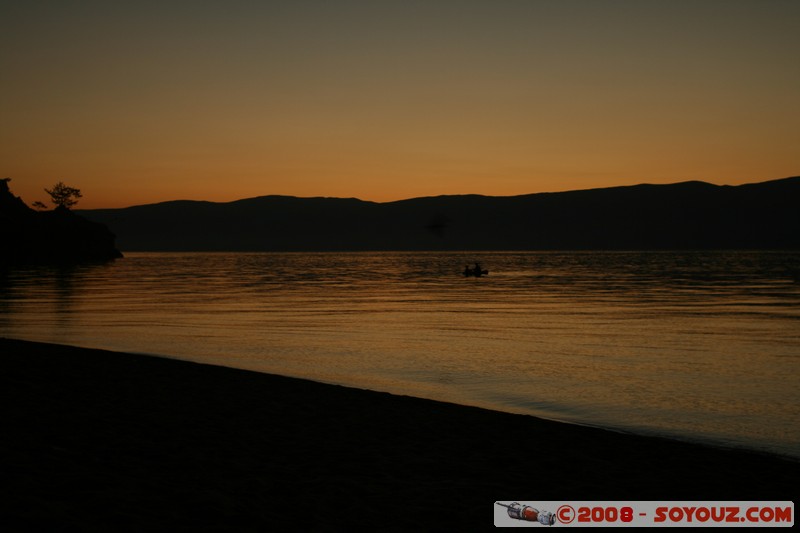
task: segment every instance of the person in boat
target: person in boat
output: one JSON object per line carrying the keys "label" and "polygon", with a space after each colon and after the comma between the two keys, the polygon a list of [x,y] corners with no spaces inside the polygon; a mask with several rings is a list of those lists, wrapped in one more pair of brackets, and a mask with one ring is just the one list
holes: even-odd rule
{"label": "person in boat", "polygon": [[480,277],[485,274],[488,274],[488,272],[483,270],[482,269],[479,263],[475,262],[475,267],[471,269],[468,265],[465,265],[465,269],[463,273],[464,276],[471,276]]}

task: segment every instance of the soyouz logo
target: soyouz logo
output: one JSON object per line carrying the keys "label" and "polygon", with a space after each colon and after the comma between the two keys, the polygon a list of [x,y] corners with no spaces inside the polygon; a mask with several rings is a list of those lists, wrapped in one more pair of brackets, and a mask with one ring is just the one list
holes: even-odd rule
{"label": "soyouz logo", "polygon": [[544,525],[552,525],[556,522],[553,513],[546,511],[540,511],[533,507],[514,502],[510,504],[504,504],[499,502],[495,502],[496,504],[507,508],[508,516],[514,519],[540,523]]}
{"label": "soyouz logo", "polygon": [[[626,527],[717,527],[721,526],[734,527],[738,526],[751,527],[792,527],[794,523],[794,504],[790,501],[724,501],[678,502],[644,501],[580,501],[574,502],[544,501],[503,503],[496,501],[494,517],[495,527],[516,527],[527,526],[526,522],[537,522],[542,525],[555,525],[570,527],[601,527],[605,526]],[[552,513],[543,509],[556,509]]]}

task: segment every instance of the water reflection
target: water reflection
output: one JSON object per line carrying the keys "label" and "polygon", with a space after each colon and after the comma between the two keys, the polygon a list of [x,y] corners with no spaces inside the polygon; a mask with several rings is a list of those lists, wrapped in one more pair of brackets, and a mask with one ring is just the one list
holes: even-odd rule
{"label": "water reflection", "polygon": [[[800,268],[800,253],[769,252],[601,253],[461,253],[131,254],[112,264],[68,270],[32,269],[5,272],[0,278],[0,335],[165,355],[600,425],[713,440],[800,455],[800,287],[790,272]],[[478,262],[491,273],[484,278],[464,278],[462,266]]]}
{"label": "water reflection", "polygon": [[12,316],[13,302],[17,297],[15,293],[14,285],[12,282],[10,273],[8,268],[0,267],[0,331],[10,329]]}
{"label": "water reflection", "polygon": [[102,269],[104,265],[83,264],[85,265],[61,265],[6,267],[0,271],[0,328],[11,328],[15,321],[23,317],[34,316],[38,317],[55,333],[68,330],[76,325],[76,321],[79,317],[77,307],[80,299],[86,296],[83,292],[92,291],[91,284],[86,282],[92,275],[93,270]]}

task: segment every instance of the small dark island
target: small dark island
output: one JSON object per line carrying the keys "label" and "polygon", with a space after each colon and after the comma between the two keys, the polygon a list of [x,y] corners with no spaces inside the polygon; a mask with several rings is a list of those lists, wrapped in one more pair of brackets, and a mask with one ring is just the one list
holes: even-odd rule
{"label": "small dark island", "polygon": [[9,178],[0,180],[0,259],[1,265],[18,264],[67,264],[85,262],[103,262],[123,257],[115,245],[115,236],[105,224],[91,221],[70,211],[67,207],[60,206],[50,211],[36,211],[27,206],[20,198],[13,195],[9,186]]}

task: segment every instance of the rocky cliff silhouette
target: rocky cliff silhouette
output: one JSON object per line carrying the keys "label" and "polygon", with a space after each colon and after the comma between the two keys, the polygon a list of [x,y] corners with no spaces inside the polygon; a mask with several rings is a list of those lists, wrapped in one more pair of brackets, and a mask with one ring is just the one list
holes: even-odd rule
{"label": "rocky cliff silhouette", "polygon": [[800,249],[800,177],[736,186],[719,186],[697,181],[665,185],[646,185],[505,197],[471,195],[428,197],[380,204],[356,199],[267,196],[224,203],[177,201],[119,209],[81,211],[86,217],[115,227],[122,250],[177,251],[338,251],[361,250],[558,250],[765,249]]}
{"label": "rocky cliff silhouette", "polygon": [[0,264],[37,263],[73,263],[89,261],[106,261],[123,256],[115,247],[115,235],[102,223],[91,221],[65,208],[58,208],[52,211],[37,212],[27,206],[22,200],[11,193],[7,180],[0,180]]}

